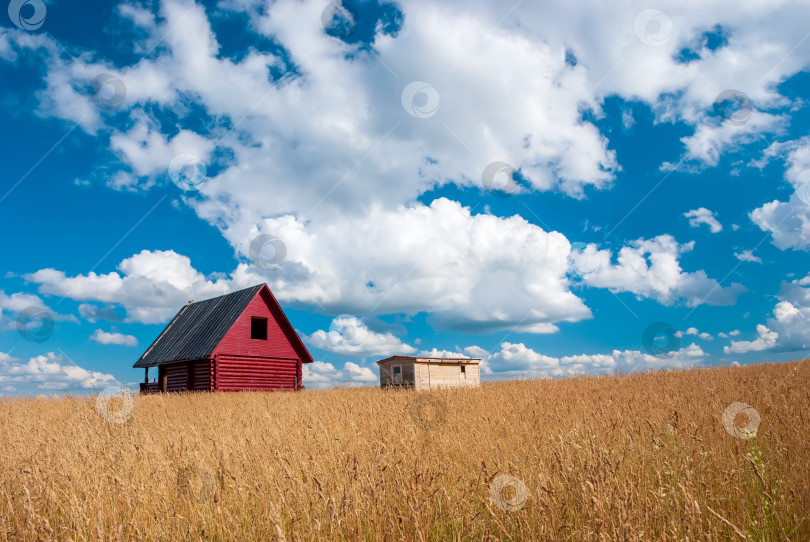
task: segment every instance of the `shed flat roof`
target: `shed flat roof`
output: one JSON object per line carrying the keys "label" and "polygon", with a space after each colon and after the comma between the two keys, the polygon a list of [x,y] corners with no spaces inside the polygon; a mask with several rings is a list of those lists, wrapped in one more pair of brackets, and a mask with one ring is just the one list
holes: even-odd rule
{"label": "shed flat roof", "polygon": [[411,361],[418,363],[435,363],[439,364],[443,363],[448,364],[478,364],[482,361],[481,358],[473,358],[459,357],[455,358],[443,357],[406,356],[392,356],[375,362],[378,364],[394,360]]}

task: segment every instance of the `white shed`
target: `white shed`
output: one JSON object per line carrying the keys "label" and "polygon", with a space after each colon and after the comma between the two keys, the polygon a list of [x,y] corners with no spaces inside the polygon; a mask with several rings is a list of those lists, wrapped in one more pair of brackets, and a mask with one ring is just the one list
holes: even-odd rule
{"label": "white shed", "polygon": [[449,358],[427,357],[394,356],[377,361],[380,372],[380,387],[385,388],[391,386],[401,386],[412,387],[417,390],[445,387],[460,387],[469,386],[474,387],[480,385],[480,375],[479,366],[481,358]]}

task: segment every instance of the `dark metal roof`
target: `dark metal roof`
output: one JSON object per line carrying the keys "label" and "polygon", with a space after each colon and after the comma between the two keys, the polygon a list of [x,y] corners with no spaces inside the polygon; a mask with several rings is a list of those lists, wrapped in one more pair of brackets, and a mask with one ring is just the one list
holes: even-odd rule
{"label": "dark metal roof", "polygon": [[185,305],[177,314],[134,365],[135,368],[149,367],[177,361],[201,359],[210,357],[217,346],[251,301],[264,285],[260,284],[249,288],[218,297]]}

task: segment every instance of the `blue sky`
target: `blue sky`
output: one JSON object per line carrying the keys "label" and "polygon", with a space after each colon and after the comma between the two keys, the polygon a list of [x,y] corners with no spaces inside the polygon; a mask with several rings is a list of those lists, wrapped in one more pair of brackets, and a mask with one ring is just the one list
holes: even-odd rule
{"label": "blue sky", "polygon": [[394,354],[468,355],[483,358],[484,378],[540,377],[804,358],[810,348],[810,104],[810,36],[802,23],[810,18],[810,6],[793,3],[628,3],[609,7],[599,3],[397,2],[254,1],[250,0],[92,3],[13,0],[0,27],[0,135],[5,165],[0,182],[0,241],[6,269],[0,279],[0,394],[82,393],[143,377],[131,366],[181,305],[267,281],[317,361],[305,370],[309,387],[373,384],[377,376],[374,360]]}

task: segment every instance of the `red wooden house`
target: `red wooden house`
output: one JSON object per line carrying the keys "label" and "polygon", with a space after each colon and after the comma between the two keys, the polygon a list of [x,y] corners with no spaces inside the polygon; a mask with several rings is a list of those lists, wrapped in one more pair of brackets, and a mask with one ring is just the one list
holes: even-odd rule
{"label": "red wooden house", "polygon": [[[135,364],[135,368],[145,368],[146,374],[145,382],[141,384],[141,393],[192,390],[210,391],[271,390],[297,390],[301,388],[302,363],[311,363],[313,359],[266,284],[253,287],[208,300],[189,303],[181,309]],[[149,367],[158,367],[157,381],[149,382]]]}

